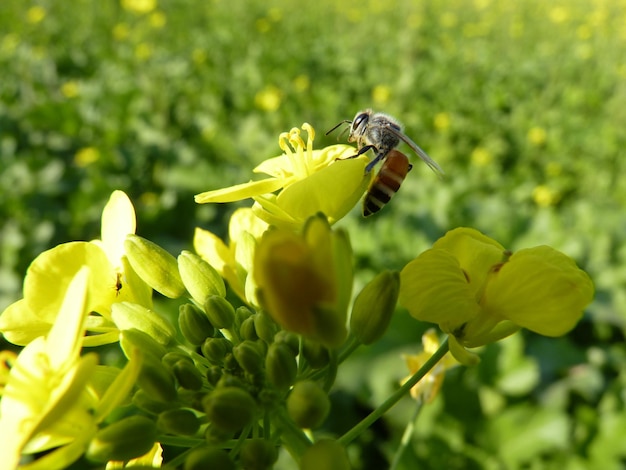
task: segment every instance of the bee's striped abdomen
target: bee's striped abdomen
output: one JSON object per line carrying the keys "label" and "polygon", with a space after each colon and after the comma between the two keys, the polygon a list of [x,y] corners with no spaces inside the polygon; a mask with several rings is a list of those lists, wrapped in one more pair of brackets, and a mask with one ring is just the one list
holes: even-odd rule
{"label": "bee's striped abdomen", "polygon": [[393,196],[399,189],[407,174],[412,167],[407,156],[400,152],[394,149],[388,153],[378,173],[370,185],[363,201],[363,215],[366,217],[378,212],[384,205],[388,203]]}

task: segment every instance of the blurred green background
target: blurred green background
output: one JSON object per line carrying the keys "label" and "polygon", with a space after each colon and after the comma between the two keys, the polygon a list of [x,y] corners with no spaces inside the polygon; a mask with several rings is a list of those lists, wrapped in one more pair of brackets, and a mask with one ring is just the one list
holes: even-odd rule
{"label": "blurred green background", "polygon": [[[481,365],[449,371],[440,397],[423,411],[401,468],[499,469],[518,468],[622,468],[626,461],[626,349],[623,344],[626,319],[626,88],[626,0],[417,1],[319,0],[315,2],[220,0],[197,1],[109,0],[40,1],[2,0],[0,12],[0,310],[20,296],[21,281],[30,261],[40,252],[64,241],[98,238],[100,213],[112,190],[121,188],[131,196],[138,214],[138,233],[177,253],[190,246],[194,227],[199,226],[223,235],[235,205],[194,205],[193,194],[248,180],[254,165],[279,153],[277,134],[308,121],[317,129],[316,147],[336,143],[336,134],[325,138],[324,131],[368,106],[399,117],[409,135],[445,169],[446,179],[438,180],[425,165],[415,165],[395,199],[376,216],[363,220],[358,207],[338,225],[349,231],[355,252],[359,287],[383,268],[399,269],[447,231],[460,225],[477,228],[513,250],[546,243],[574,257],[596,282],[596,298],[577,328],[565,338],[548,339],[525,333],[484,349]],[[418,351],[424,328],[399,310],[384,340],[362,351],[340,370],[331,430],[345,429],[384,398],[407,373],[399,353]],[[407,398],[350,449],[355,468],[383,469],[397,445],[413,403]]]}

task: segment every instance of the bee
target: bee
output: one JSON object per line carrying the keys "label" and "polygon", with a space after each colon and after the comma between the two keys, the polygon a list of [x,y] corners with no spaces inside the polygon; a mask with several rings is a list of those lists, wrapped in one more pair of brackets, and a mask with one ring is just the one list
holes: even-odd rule
{"label": "bee", "polygon": [[399,189],[406,176],[412,168],[408,156],[392,148],[388,153],[379,171],[370,184],[363,200],[363,216],[367,217],[374,214],[384,207]]}
{"label": "bee", "polygon": [[366,165],[365,172],[369,173],[379,161],[383,161],[383,165],[369,187],[364,199],[363,208],[363,215],[366,217],[379,211],[399,189],[406,176],[412,167],[407,156],[395,149],[403,140],[432,170],[440,176],[444,173],[437,163],[428,156],[422,149],[403,133],[401,124],[394,118],[384,113],[377,113],[370,109],[357,113],[352,121],[348,120],[342,121],[326,133],[326,136],[343,124],[350,124],[348,142],[356,142],[358,149],[356,155],[348,158],[354,158],[371,150],[375,152],[375,158]]}
{"label": "bee", "polygon": [[390,151],[398,146],[401,141],[405,142],[431,169],[440,176],[444,173],[437,163],[428,156],[419,146],[403,133],[401,124],[395,118],[383,113],[377,113],[370,109],[357,113],[352,121],[346,120],[340,122],[326,133],[326,136],[343,124],[350,124],[348,142],[357,142],[358,152],[352,158],[359,156],[370,150],[374,151],[377,156],[366,166],[366,172],[370,172],[375,165],[386,157]]}

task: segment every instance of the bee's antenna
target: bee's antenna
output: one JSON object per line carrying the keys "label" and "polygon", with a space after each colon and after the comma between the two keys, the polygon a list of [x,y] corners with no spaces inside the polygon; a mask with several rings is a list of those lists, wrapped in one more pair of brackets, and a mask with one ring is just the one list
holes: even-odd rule
{"label": "bee's antenna", "polygon": [[[324,134],[327,135],[328,135],[342,125],[346,123],[350,124],[353,122],[349,120],[343,120],[340,122],[335,126]],[[345,130],[344,131],[345,133]]]}

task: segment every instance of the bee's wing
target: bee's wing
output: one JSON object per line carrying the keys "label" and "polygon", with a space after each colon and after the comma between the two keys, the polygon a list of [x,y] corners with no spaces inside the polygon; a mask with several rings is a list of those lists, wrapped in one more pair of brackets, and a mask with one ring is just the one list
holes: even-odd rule
{"label": "bee's wing", "polygon": [[433,159],[429,157],[427,153],[423,150],[414,142],[410,138],[400,131],[399,131],[391,126],[386,126],[386,129],[391,132],[408,145],[439,177],[443,177],[444,172],[441,168]]}

